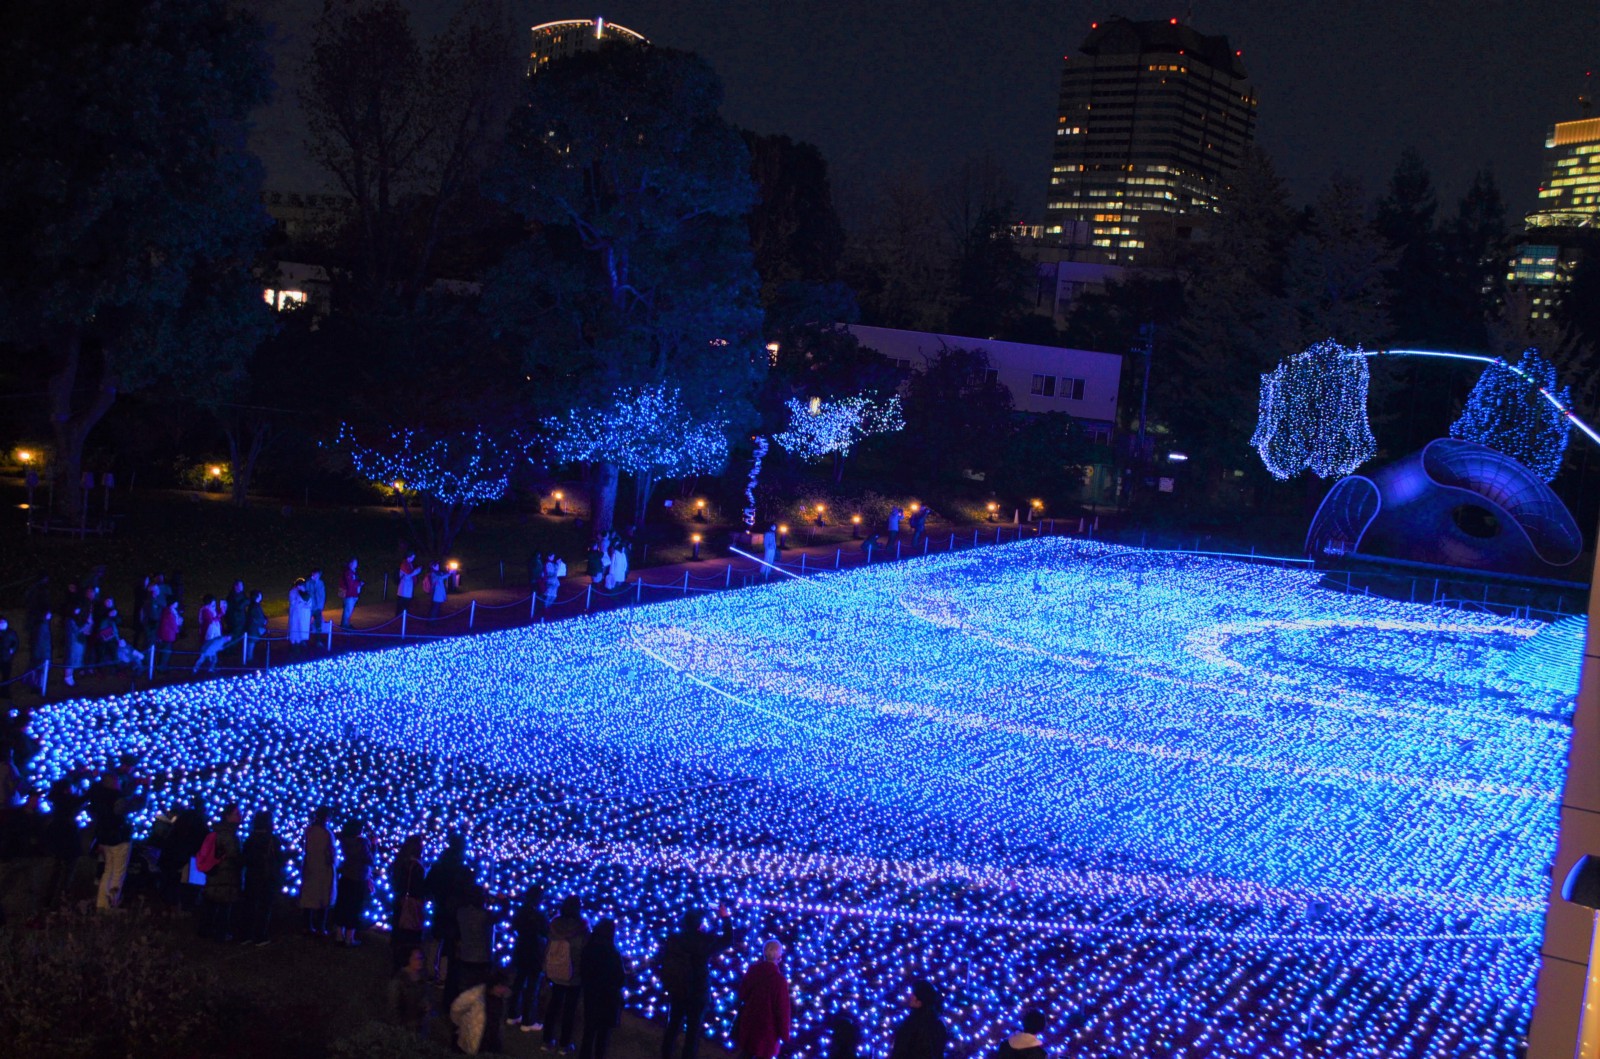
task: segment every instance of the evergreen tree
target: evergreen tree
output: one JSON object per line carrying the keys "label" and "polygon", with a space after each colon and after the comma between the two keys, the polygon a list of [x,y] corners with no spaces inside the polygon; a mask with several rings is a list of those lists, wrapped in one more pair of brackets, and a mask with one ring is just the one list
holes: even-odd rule
{"label": "evergreen tree", "polygon": [[195,381],[234,371],[268,326],[259,286],[248,271],[268,222],[259,200],[259,168],[244,148],[245,119],[267,98],[270,86],[262,29],[244,7],[222,0],[13,0],[0,7],[0,246],[0,338],[46,373],[59,503],[72,514],[81,509],[80,473],[86,439],[120,393],[163,384],[179,390]]}
{"label": "evergreen tree", "polygon": [[[755,201],[748,152],[740,135],[720,117],[721,87],[710,67],[696,56],[663,48],[614,45],[562,59],[529,79],[492,186],[495,195],[536,229],[536,238],[517,248],[486,282],[485,303],[499,330],[522,350],[547,416],[586,406],[600,413],[628,394],[649,387],[679,388],[686,415],[696,422],[742,426],[751,419],[750,398],[768,363],[746,216]],[[619,463],[603,457],[595,462],[595,523],[600,530],[612,525]]]}
{"label": "evergreen tree", "polygon": [[1511,456],[1547,483],[1559,472],[1566,449],[1570,429],[1565,416],[1538,392],[1542,388],[1563,404],[1570,402],[1570,393],[1559,382],[1555,369],[1535,347],[1523,351],[1515,371],[1498,364],[1487,367],[1472,392],[1459,419],[1450,427],[1451,436],[1484,445]]}
{"label": "evergreen tree", "polygon": [[1444,247],[1436,224],[1437,198],[1430,174],[1418,151],[1408,147],[1402,154],[1385,193],[1376,205],[1372,227],[1388,246],[1390,266],[1384,273],[1391,298],[1388,306],[1394,340],[1398,345],[1431,348],[1459,339],[1460,329],[1454,319],[1446,280]]}
{"label": "evergreen tree", "polygon": [[1386,279],[1395,258],[1369,220],[1366,196],[1359,182],[1348,176],[1335,176],[1319,195],[1311,210],[1305,230],[1294,242],[1289,257],[1287,299],[1295,321],[1299,349],[1332,338],[1346,345],[1382,349],[1394,330],[1388,306],[1393,302]]}

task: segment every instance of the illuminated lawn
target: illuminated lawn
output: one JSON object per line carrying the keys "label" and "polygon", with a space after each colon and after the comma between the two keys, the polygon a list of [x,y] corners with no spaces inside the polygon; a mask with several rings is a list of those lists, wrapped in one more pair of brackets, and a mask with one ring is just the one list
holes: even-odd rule
{"label": "illuminated lawn", "polygon": [[[1030,1001],[1050,1009],[1052,1054],[1258,1056],[1510,1056],[1528,1022],[1571,696],[1504,677],[1505,660],[1543,624],[1320,591],[1314,574],[1047,539],[378,654],[361,654],[254,677],[53,708],[38,721],[54,767],[130,747],[177,766],[166,788],[273,807],[294,822],[321,800],[367,817],[390,855],[404,833],[462,828],[505,890],[535,874],[623,923],[623,947],[644,963],[685,904],[728,900],[754,932],[791,937],[801,1050],[816,1056],[821,1022],[836,1009],[858,1012],[880,1056],[897,986],[907,972],[929,976],[946,989],[958,1039],[986,1053]],[[647,980],[632,1002],[648,1012],[657,998]]]}

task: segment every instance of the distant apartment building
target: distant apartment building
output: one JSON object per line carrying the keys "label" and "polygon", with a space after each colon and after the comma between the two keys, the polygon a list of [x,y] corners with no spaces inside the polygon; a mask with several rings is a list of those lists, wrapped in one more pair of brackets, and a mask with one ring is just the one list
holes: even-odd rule
{"label": "distant apartment building", "polygon": [[1203,34],[1178,20],[1134,21],[1119,17],[1095,24],[1075,55],[1065,56],[1042,242],[1055,245],[1057,259],[1126,266],[1139,264],[1161,240],[1186,239],[1214,207],[1228,174],[1239,166],[1255,132],[1257,97],[1241,59],[1225,36]]}
{"label": "distant apartment building", "polygon": [[529,73],[536,74],[554,60],[597,48],[603,43],[612,41],[630,44],[648,44],[647,38],[633,30],[598,17],[591,19],[551,21],[532,27]]}

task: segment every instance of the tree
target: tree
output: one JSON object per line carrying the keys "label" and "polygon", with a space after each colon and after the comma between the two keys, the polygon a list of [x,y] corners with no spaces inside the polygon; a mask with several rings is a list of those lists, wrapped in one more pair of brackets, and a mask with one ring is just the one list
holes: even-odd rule
{"label": "tree", "polygon": [[1016,500],[1046,497],[1063,500],[1074,494],[1083,481],[1083,468],[1090,460],[1090,444],[1080,423],[1065,413],[1052,412],[1030,417],[1005,439],[996,487],[1009,491]]}
{"label": "tree", "polygon": [[[720,117],[721,87],[708,65],[695,56],[663,48],[612,45],[564,59],[531,76],[494,181],[494,195],[539,229],[537,238],[516,249],[486,283],[486,301],[503,334],[519,345],[550,414],[580,405],[619,401],[646,388],[677,389],[692,420],[741,425],[751,417],[750,397],[767,364],[746,216],[755,199],[743,139]],[[598,529],[612,524],[619,464],[609,457],[596,460],[594,517]]]}
{"label": "tree", "polygon": [[1303,234],[1293,242],[1288,260],[1287,299],[1296,320],[1301,347],[1332,337],[1346,344],[1358,344],[1370,349],[1383,348],[1393,330],[1388,307],[1391,299],[1385,276],[1395,259],[1368,219],[1367,200],[1360,184],[1351,177],[1336,174],[1318,196]]}
{"label": "tree", "polygon": [[1384,277],[1392,296],[1389,309],[1395,339],[1399,344],[1425,346],[1456,341],[1460,330],[1451,318],[1442,240],[1436,224],[1437,198],[1427,167],[1414,147],[1403,151],[1383,197],[1376,204],[1372,227],[1389,247],[1389,264]]}
{"label": "tree", "polygon": [[843,462],[853,448],[869,436],[898,432],[904,428],[899,397],[892,394],[884,399],[863,395],[831,400],[816,398],[809,402],[792,399],[785,403],[789,414],[787,429],[772,438],[783,448],[802,459],[811,460],[834,456],[834,481],[842,480]]}
{"label": "tree", "polygon": [[751,175],[757,190],[757,199],[748,217],[755,266],[762,279],[764,304],[770,304],[775,290],[788,283],[828,284],[836,280],[846,238],[833,203],[826,161],[817,147],[782,135],[765,135],[745,131],[744,138],[751,155]]}
{"label": "tree", "polygon": [[1485,445],[1510,456],[1548,483],[1560,470],[1568,442],[1569,425],[1564,415],[1541,394],[1541,390],[1567,406],[1572,398],[1567,388],[1559,384],[1555,368],[1534,347],[1523,351],[1515,371],[1501,362],[1485,369],[1460,416],[1450,428],[1450,436]]}
{"label": "tree", "polygon": [[343,256],[352,305],[368,312],[392,300],[408,307],[431,281],[434,258],[454,210],[469,193],[496,146],[512,106],[523,64],[509,18],[496,0],[467,0],[441,35],[424,48],[411,27],[407,10],[398,0],[357,0],[326,5],[315,29],[300,99],[310,128],[308,150],[349,197],[351,212]]}
{"label": "tree", "polygon": [[676,387],[656,385],[619,390],[608,404],[576,408],[545,423],[555,434],[552,446],[559,460],[608,464],[636,478],[634,525],[642,525],[654,484],[662,479],[721,471],[728,458],[727,422],[696,421]]}
{"label": "tree", "polygon": [[991,158],[972,158],[958,168],[944,189],[946,223],[955,253],[950,273],[952,281],[951,300],[945,328],[953,334],[992,338],[1013,328],[1024,314],[1034,281],[1034,269],[1018,250],[1011,231],[1016,198],[1002,170]]}
{"label": "tree", "polygon": [[1353,351],[1332,340],[1321,342],[1284,360],[1273,372],[1261,375],[1258,426],[1251,440],[1272,476],[1285,480],[1307,470],[1324,479],[1348,475],[1373,456],[1377,448],[1367,417],[1369,375],[1367,363],[1359,348]]}
{"label": "tree", "polygon": [[924,485],[958,482],[969,473],[987,475],[999,466],[1003,443],[1011,429],[1012,401],[1009,389],[990,376],[988,358],[982,351],[948,347],[935,354],[910,375],[902,401],[906,426],[899,436],[903,464]]}
{"label": "tree", "polygon": [[[509,490],[513,473],[525,460],[528,443],[519,433],[476,430],[433,435],[413,430],[394,430],[377,442],[362,443],[348,425],[342,425],[334,445],[346,454],[358,475],[383,489],[394,489],[401,499],[408,524],[429,553],[439,557],[448,553],[476,507],[502,499]],[[422,521],[420,534],[411,514],[410,499],[420,499]]]}
{"label": "tree", "polygon": [[927,186],[913,177],[901,174],[886,181],[877,191],[870,206],[871,223],[854,237],[846,252],[845,277],[859,297],[863,322],[875,325],[930,331],[943,327],[948,317],[949,262],[951,257],[948,230],[940,224],[937,199]]}
{"label": "tree", "polygon": [[120,393],[165,384],[176,389],[234,368],[267,327],[259,287],[248,272],[267,221],[259,202],[259,168],[244,148],[244,121],[270,92],[263,32],[247,10],[226,0],[174,4],[151,0],[17,0],[0,8],[0,239],[0,338],[48,372],[48,405],[55,442],[58,502],[69,514],[81,511],[80,474],[86,440]]}

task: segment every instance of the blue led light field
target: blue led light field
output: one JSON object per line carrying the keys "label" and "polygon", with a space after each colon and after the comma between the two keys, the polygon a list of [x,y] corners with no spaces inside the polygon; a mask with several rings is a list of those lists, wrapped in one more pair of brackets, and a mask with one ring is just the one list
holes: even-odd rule
{"label": "blue led light field", "polygon": [[[1511,1056],[1528,1022],[1573,690],[1523,682],[1512,656],[1544,624],[1333,593],[1311,573],[1048,538],[386,653],[351,655],[259,676],[54,707],[38,718],[49,772],[125,749],[142,749],[169,794],[198,789],[298,822],[320,801],[366,817],[391,855],[403,835],[461,827],[503,891],[537,877],[620,920],[623,947],[647,965],[657,938],[684,907],[727,901],[753,933],[790,937],[801,1052],[818,1056],[827,1015],[854,1011],[881,1052],[904,975],[925,974],[946,989],[957,1040],[986,1054],[1029,1002],[1050,1010],[1052,1053],[1075,1056]],[[659,1001],[646,970],[630,1003],[648,1013]]]}

